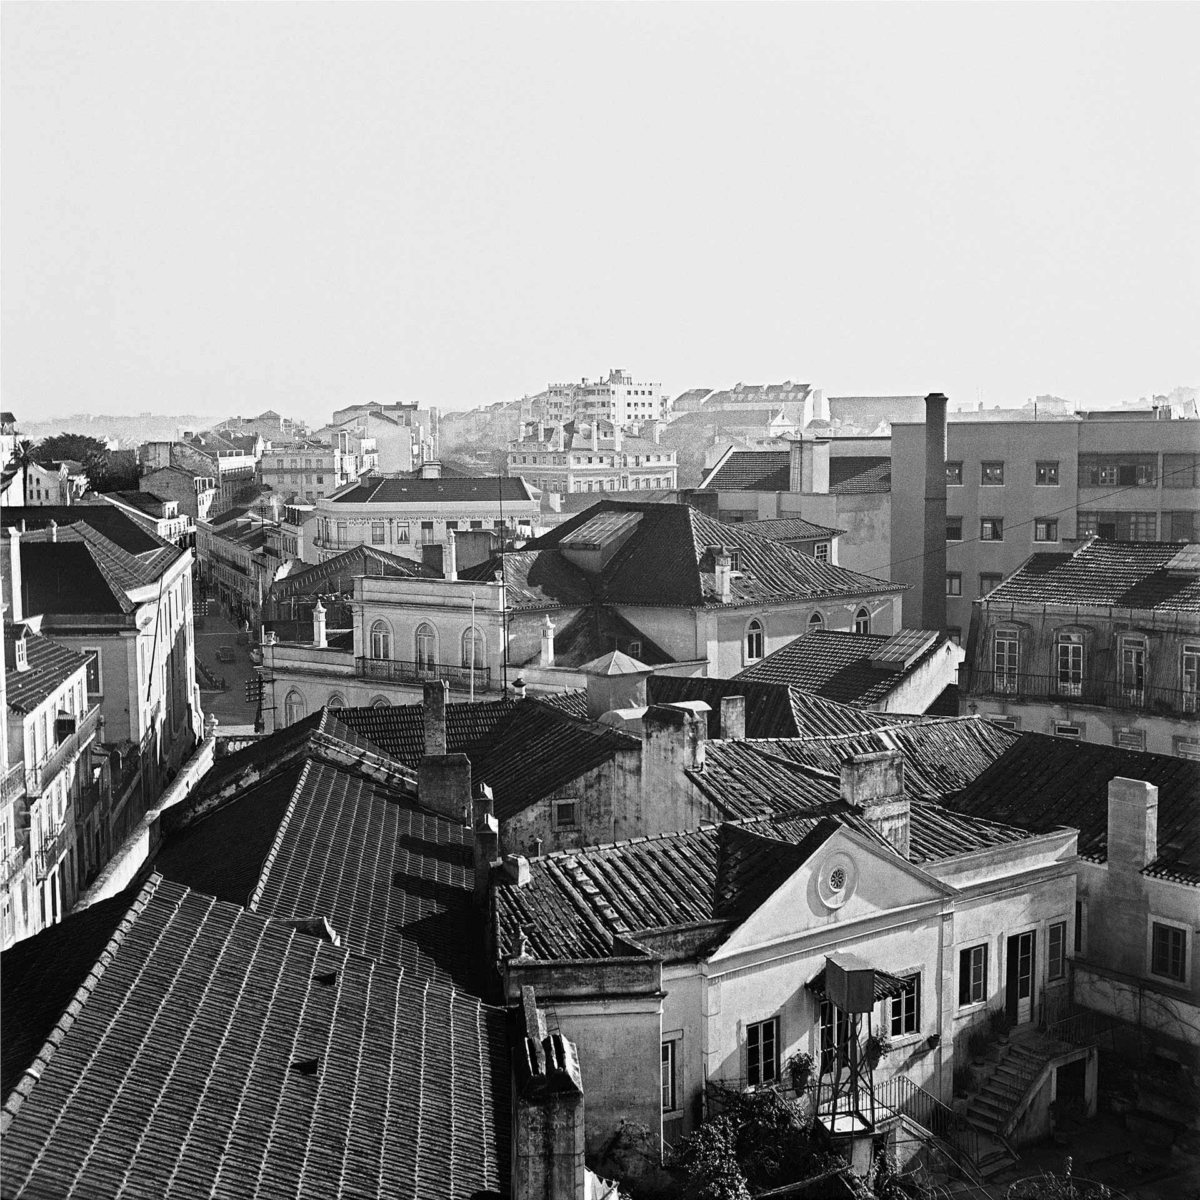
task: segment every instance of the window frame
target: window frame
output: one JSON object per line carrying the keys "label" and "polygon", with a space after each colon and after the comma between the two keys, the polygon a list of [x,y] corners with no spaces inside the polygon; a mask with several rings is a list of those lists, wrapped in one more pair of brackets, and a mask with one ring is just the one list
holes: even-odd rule
{"label": "window frame", "polygon": [[946,595],[949,597],[962,597],[962,572],[946,572]]}
{"label": "window frame", "polygon": [[888,1000],[887,1018],[890,1035],[893,1039],[919,1036],[921,1024],[921,972],[915,972],[903,977],[906,986],[904,991]]}
{"label": "window frame", "polygon": [[1000,587],[1004,580],[1003,574],[995,572],[980,572],[978,583],[980,598],[985,598]]}
{"label": "window frame", "polygon": [[963,462],[960,460],[956,461],[947,461],[945,464],[947,486],[963,486]]}
{"label": "window frame", "polygon": [[765,654],[765,626],[760,618],[754,617],[747,622],[744,633],[743,642],[743,659],[745,664],[749,665],[761,661]]}
{"label": "window frame", "polygon": [[1086,657],[1086,644],[1084,634],[1068,630],[1060,630],[1055,639],[1054,662],[1057,694],[1077,697],[1082,695]]}
{"label": "window frame", "polygon": [[[1045,487],[1060,486],[1060,460],[1041,460],[1035,462],[1035,475],[1034,486]],[[1048,477],[1052,472],[1053,478],[1041,479],[1044,472]]]}
{"label": "window frame", "polygon": [[979,541],[984,542],[1002,542],[1004,538],[1004,518],[1000,516],[986,516],[980,518],[980,530]]}
{"label": "window frame", "polygon": [[863,606],[856,611],[853,621],[853,630],[856,635],[869,635],[870,631],[871,615],[869,609]]}
{"label": "window frame", "polygon": [[[980,486],[1004,486],[1005,460],[983,460],[980,465]],[[989,471],[993,477],[989,479]]]}
{"label": "window frame", "polygon": [[961,542],[963,539],[963,519],[960,515],[952,517],[948,516],[946,520],[946,536],[945,540],[948,542]]}
{"label": "window frame", "polygon": [[1056,543],[1060,540],[1058,530],[1059,523],[1057,518],[1036,518],[1034,522],[1034,529],[1033,542],[1038,543]]}
{"label": "window frame", "polygon": [[823,614],[818,610],[814,610],[810,615],[806,624],[806,632],[810,633],[816,631],[824,630],[826,626],[826,622]]}
{"label": "window frame", "polygon": [[[987,941],[959,949],[959,970],[958,1009],[963,1009],[981,1006],[987,1004],[988,992],[990,947]],[[977,957],[979,961],[978,972],[976,965]]]}
{"label": "window frame", "polygon": [[[85,646],[81,648],[81,653],[89,658],[85,676],[85,690],[88,697],[97,696],[103,696],[103,668],[101,648]],[[94,661],[97,690],[91,688],[92,667]]]}
{"label": "window frame", "polygon": [[[1195,947],[1189,945],[1191,931],[1188,925],[1170,918],[1151,914],[1147,920],[1147,950],[1146,973],[1149,977],[1182,987],[1187,987],[1190,982],[1192,953]],[[1159,930],[1171,935],[1178,935],[1181,942],[1181,955],[1180,974],[1176,975],[1158,970],[1158,934]]]}
{"label": "window frame", "polygon": [[[551,799],[553,827],[555,831],[567,831],[576,832],[581,828],[580,821],[579,799],[575,797],[556,797]],[[563,820],[563,810],[570,806],[570,818]]]}
{"label": "window frame", "polygon": [[662,1070],[660,1087],[661,1091],[662,1115],[666,1117],[681,1112],[679,1080],[679,1058],[678,1049],[681,1038],[664,1038],[661,1043],[662,1049],[661,1062]]}
{"label": "window frame", "polygon": [[[1067,946],[1067,921],[1050,923],[1047,930],[1047,982],[1056,982],[1066,977]],[[1057,954],[1055,950],[1055,944],[1056,934],[1058,942]]]}
{"label": "window frame", "polygon": [[[767,1086],[781,1080],[780,1046],[780,1023],[777,1015],[758,1022],[746,1023],[746,1079],[749,1086]],[[765,1059],[764,1048],[766,1039],[770,1041],[770,1059]],[[771,1038],[763,1039],[768,1031]],[[764,1072],[764,1063],[768,1070]]]}
{"label": "window frame", "polygon": [[384,618],[377,618],[371,623],[369,635],[370,641],[371,658],[377,660],[392,660],[393,638],[390,625]]}
{"label": "window frame", "polygon": [[[1086,741],[1086,723],[1078,721],[1068,721],[1052,718],[1050,723],[1051,727],[1051,735],[1069,740]],[[1063,732],[1069,730],[1074,732]]]}

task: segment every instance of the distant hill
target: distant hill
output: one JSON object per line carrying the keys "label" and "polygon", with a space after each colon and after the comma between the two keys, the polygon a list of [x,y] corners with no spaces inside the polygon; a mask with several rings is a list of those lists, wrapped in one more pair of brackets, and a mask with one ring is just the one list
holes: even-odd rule
{"label": "distant hill", "polygon": [[184,431],[196,431],[213,424],[211,416],[197,415],[168,415],[147,413],[134,416],[95,415],[83,413],[46,419],[31,419],[30,415],[17,412],[18,428],[22,436],[36,442],[46,437],[65,432],[82,434],[104,440],[116,438],[122,447],[134,447],[146,441],[178,440]]}

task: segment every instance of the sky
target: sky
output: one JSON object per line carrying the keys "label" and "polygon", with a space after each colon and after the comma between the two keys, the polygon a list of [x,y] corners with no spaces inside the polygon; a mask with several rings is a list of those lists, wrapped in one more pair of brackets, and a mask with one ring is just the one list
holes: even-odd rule
{"label": "sky", "polygon": [[620,367],[670,390],[794,379],[836,395],[949,393],[951,399],[1010,405],[1047,392],[1094,408],[1200,381],[1200,106],[1194,71],[1200,4],[637,4],[5,3],[0,31],[0,401],[20,418],[77,412],[253,414],[269,407],[319,424],[345,403],[376,398],[467,409]]}

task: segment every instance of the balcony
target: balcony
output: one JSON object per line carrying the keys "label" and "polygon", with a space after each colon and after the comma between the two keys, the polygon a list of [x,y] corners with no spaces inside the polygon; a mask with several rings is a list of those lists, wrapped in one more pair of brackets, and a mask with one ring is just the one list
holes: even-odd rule
{"label": "balcony", "polygon": [[0,891],[7,890],[10,883],[23,869],[30,859],[30,844],[29,829],[17,831],[17,844],[0,862]]}
{"label": "balcony", "polygon": [[24,794],[26,789],[25,768],[23,763],[17,763],[11,767],[0,780],[0,801],[5,802],[15,799]]}
{"label": "balcony", "polygon": [[79,722],[74,732],[54,747],[40,763],[26,770],[26,788],[29,796],[35,798],[41,796],[56,776],[68,762],[77,757],[94,738],[98,723],[100,709],[97,704]]}
{"label": "balcony", "polygon": [[486,690],[490,683],[490,668],[414,662],[400,660],[359,657],[356,661],[356,673],[358,678],[382,682],[420,685],[428,681],[445,680],[452,689],[467,691],[473,686],[476,691]]}
{"label": "balcony", "polygon": [[73,826],[65,822],[42,841],[35,859],[36,876],[39,882],[48,878],[54,869],[62,860],[66,854],[72,840]]}
{"label": "balcony", "polygon": [[975,695],[1009,697],[1019,699],[1086,705],[1180,717],[1200,711],[1197,692],[1193,690],[1146,686],[1128,685],[1118,680],[1101,680],[1081,679],[1076,676],[1042,675],[1008,671],[973,671],[969,692]]}

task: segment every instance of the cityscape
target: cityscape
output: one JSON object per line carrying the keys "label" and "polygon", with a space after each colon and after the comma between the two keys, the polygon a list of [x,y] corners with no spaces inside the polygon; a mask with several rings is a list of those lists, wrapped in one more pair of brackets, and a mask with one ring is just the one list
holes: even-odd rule
{"label": "cityscape", "polygon": [[[427,329],[446,357],[428,372],[402,305],[380,345],[412,371],[384,389],[369,378],[323,386],[302,302],[293,307],[296,359],[313,376],[298,389],[264,358],[234,360],[204,383],[202,306],[192,330],[182,307],[170,376],[186,381],[154,407],[142,389],[166,348],[131,353],[110,325],[79,334],[82,372],[129,397],[73,406],[83,385],[38,350],[31,307],[66,328],[73,299],[27,288],[35,227],[23,148],[14,193],[21,204],[17,268],[4,270],[5,341],[19,347],[0,410],[0,1196],[46,1198],[512,1197],[512,1200],[1194,1200],[1200,1194],[1200,388],[1194,346],[1176,358],[1141,350],[1098,387],[1074,365],[1051,370],[1032,334],[1024,388],[1002,373],[962,388],[962,360],[930,354],[915,367],[883,347],[867,367],[834,340],[741,341],[734,307],[677,346],[663,325],[660,354],[639,331],[665,295],[632,297],[626,322],[593,318],[619,291],[592,302],[566,291],[535,300],[514,265],[512,303],[530,316],[528,344],[484,361],[517,318],[494,299],[495,331],[450,322],[430,288]],[[727,43],[767,54],[780,29],[859,37],[884,56],[891,22],[950,29],[960,19],[936,6],[49,6],[24,12],[4,35],[19,146],[48,95],[8,63],[54,64],[55,9],[88,73],[130,58],[130,79],[154,82],[194,132],[282,118],[326,87],[331,113],[367,120],[374,87],[434,95],[498,130],[529,97],[511,80],[482,98],[443,79],[462,36],[464,63],[538,30],[531,45],[558,48],[587,30],[580,71],[627,25],[651,41],[671,25],[705,59]],[[508,204],[498,175],[464,199],[434,174],[415,173],[434,210]],[[1093,47],[1139,46],[1169,15],[1105,16]],[[362,324],[364,347],[375,319],[356,286],[331,276],[328,312]],[[971,20],[1075,36],[1063,18],[985,6]],[[438,80],[383,82],[383,50],[414,67],[418,31]],[[372,209],[370,156],[348,158],[355,222]],[[205,55],[231,74],[193,114]],[[600,128],[623,118],[550,88]],[[100,112],[124,111],[118,71],[96,96]],[[63,111],[94,132],[87,98],[64,92]],[[284,89],[285,72],[311,52],[323,69]],[[159,234],[132,224],[120,236],[140,256]],[[279,134],[307,162],[318,132]],[[521,210],[521,239],[558,219]],[[249,52],[286,32],[277,64]],[[678,46],[663,49],[663,71],[688,73]]]}

